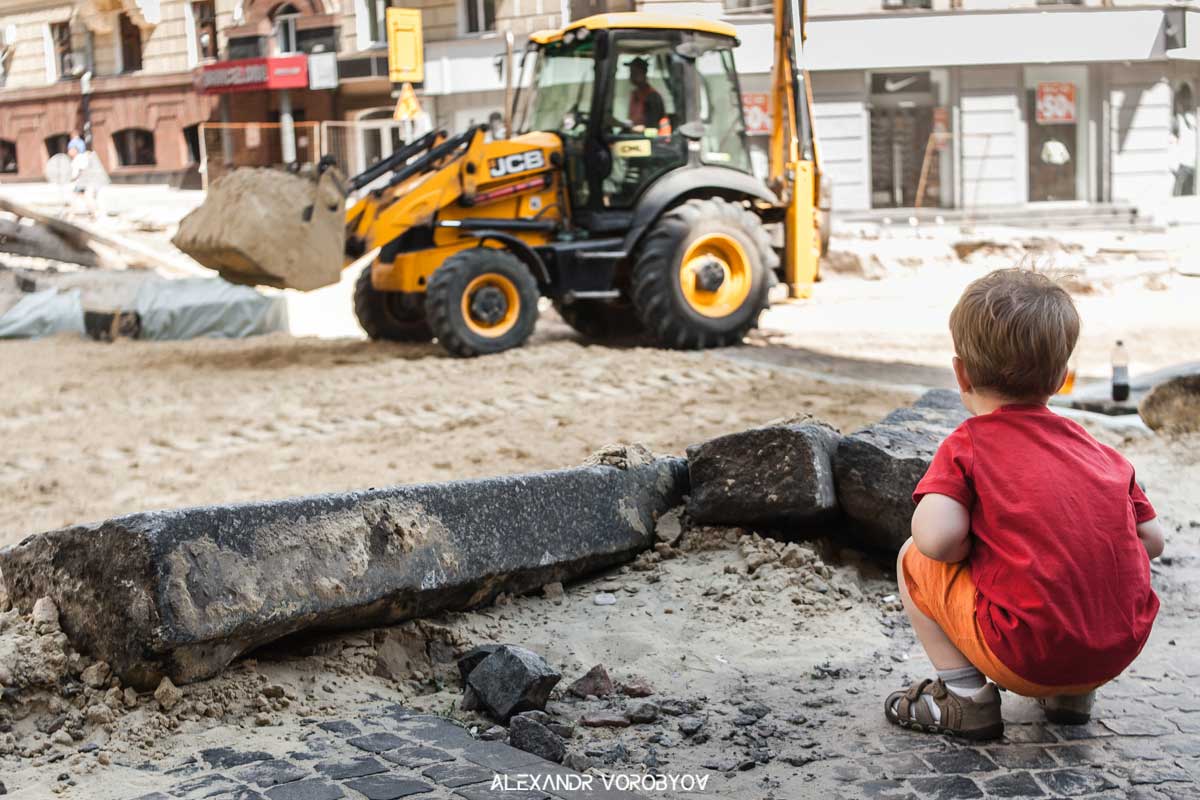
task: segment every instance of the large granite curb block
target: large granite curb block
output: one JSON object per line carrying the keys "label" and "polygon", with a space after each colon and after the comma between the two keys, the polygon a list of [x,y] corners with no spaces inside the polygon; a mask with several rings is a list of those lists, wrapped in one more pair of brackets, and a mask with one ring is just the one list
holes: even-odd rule
{"label": "large granite curb block", "polygon": [[0,592],[25,613],[40,596],[51,596],[59,606],[63,628],[78,649],[110,664],[125,682],[151,689],[164,674],[179,684],[215,675],[240,653],[305,628],[333,629],[388,624],[448,609],[464,609],[488,602],[500,592],[518,593],[622,563],[653,544],[655,516],[679,504],[687,489],[687,467],[682,459],[662,459],[628,470],[599,466],[489,479],[397,487],[248,504],[142,513],[36,535],[0,552]]}
{"label": "large granite curb block", "polygon": [[1200,373],[1174,377],[1152,388],[1142,400],[1138,408],[1139,414],[1148,427],[1153,430],[1169,433],[1189,433],[1200,432]]}
{"label": "large granite curb block", "polygon": [[940,443],[969,416],[957,392],[939,389],[927,392],[913,406],[895,410],[881,421],[844,437],[839,444],[833,463],[838,500],[843,512],[852,522],[862,544],[895,553],[910,536],[913,511],[912,492],[927,469]]}
{"label": "large granite curb block", "polygon": [[841,436],[831,427],[818,423],[769,425],[727,435],[687,448],[691,490],[687,506],[689,517],[706,524],[785,526],[824,519],[836,514],[837,507],[831,459]]}

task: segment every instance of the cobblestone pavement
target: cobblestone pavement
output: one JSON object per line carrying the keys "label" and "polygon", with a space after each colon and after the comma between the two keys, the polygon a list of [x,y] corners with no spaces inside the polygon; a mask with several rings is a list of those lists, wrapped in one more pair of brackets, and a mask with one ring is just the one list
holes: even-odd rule
{"label": "cobblestone pavement", "polygon": [[[166,770],[163,790],[137,796],[137,800],[166,800],[212,798],[235,800],[393,800],[410,797],[434,800],[636,800],[637,794],[604,787],[598,778],[590,778],[503,743],[475,739],[465,728],[437,716],[415,714],[396,705],[357,708],[355,719],[311,721],[299,742],[285,756],[275,756],[260,747],[270,747],[269,733],[248,743],[246,749],[220,748],[201,750],[182,765]],[[554,785],[554,792],[540,791],[533,781]]]}
{"label": "cobblestone pavement", "polygon": [[832,669],[824,687],[808,692],[802,705],[836,708],[811,737],[817,760],[801,768],[807,784],[781,780],[773,797],[915,798],[937,800],[965,798],[1134,798],[1138,800],[1186,800],[1200,797],[1200,696],[1195,687],[1200,674],[1200,559],[1193,543],[1200,533],[1199,522],[1180,525],[1172,539],[1171,556],[1151,568],[1163,607],[1148,645],[1134,665],[1115,681],[1099,689],[1092,722],[1082,726],[1049,725],[1035,701],[1005,693],[1002,700],[1006,729],[1003,740],[974,746],[942,737],[903,731],[882,722],[882,701],[888,692],[933,673],[902,614],[884,620],[894,631],[895,649],[876,660],[854,661]]}

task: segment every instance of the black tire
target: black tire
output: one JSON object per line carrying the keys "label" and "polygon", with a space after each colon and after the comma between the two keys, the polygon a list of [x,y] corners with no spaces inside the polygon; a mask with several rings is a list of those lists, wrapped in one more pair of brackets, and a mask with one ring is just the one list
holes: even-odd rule
{"label": "black tire", "polygon": [[[661,345],[678,349],[697,349],[738,344],[750,329],[756,326],[759,315],[768,303],[768,295],[779,260],[760,219],[745,207],[718,198],[690,200],[666,212],[656,223],[640,246],[632,276],[633,304],[643,324]],[[701,313],[687,299],[680,275],[684,257],[691,245],[715,236],[736,242],[745,259],[740,268],[742,279],[749,285],[744,298],[718,317]]]}
{"label": "black tire", "polygon": [[644,334],[645,330],[633,307],[625,303],[584,299],[566,305],[556,300],[553,306],[565,322],[580,334],[589,339],[604,340],[632,338]]}
{"label": "black tire", "polygon": [[369,264],[361,272],[356,282],[354,293],[354,310],[360,324],[371,339],[406,342],[427,342],[432,340],[433,334],[425,318],[423,297],[419,294],[379,291],[371,285],[371,268]]}
{"label": "black tire", "polygon": [[[467,357],[495,353],[522,345],[532,333],[536,325],[540,293],[536,281],[526,266],[508,251],[487,247],[473,247],[450,256],[433,274],[428,283],[425,299],[426,316],[436,338],[453,355]],[[490,321],[474,317],[471,311],[464,312],[464,297],[469,291],[476,300],[495,300],[495,293],[485,299],[478,294],[491,288],[504,294],[500,287],[511,288],[511,299],[507,294],[503,304],[505,320],[492,325]],[[479,288],[472,289],[472,284],[483,283]],[[494,327],[495,333],[488,332],[487,327]],[[466,298],[467,306],[471,305],[471,298]],[[494,306],[487,311],[496,311]]]}

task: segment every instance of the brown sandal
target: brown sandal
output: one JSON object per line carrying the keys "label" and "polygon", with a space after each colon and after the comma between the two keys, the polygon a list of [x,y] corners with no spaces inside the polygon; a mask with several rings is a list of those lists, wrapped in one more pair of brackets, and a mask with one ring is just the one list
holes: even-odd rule
{"label": "brown sandal", "polygon": [[[913,731],[946,734],[972,740],[999,739],[1004,732],[999,693],[994,684],[989,683],[972,696],[966,697],[947,690],[942,680],[926,679],[913,683],[908,689],[891,693],[885,701],[885,715],[889,722]],[[939,710],[940,715],[936,720],[928,704],[921,696],[928,696]]]}

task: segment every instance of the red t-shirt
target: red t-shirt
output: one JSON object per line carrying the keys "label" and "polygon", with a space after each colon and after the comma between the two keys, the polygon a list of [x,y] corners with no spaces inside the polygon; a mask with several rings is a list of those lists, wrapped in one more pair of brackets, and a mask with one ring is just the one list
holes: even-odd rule
{"label": "red t-shirt", "polygon": [[984,638],[994,655],[1021,678],[1047,687],[1105,681],[1115,677],[1136,658],[1148,637],[1160,604],[1151,587],[1148,556],[1136,533],[1136,524],[1155,518],[1155,511],[1135,480],[1133,467],[1118,452],[1096,441],[1080,426],[1040,405],[1011,405],[964,422],[943,442],[913,496],[917,503],[925,494],[941,494],[955,499],[969,510],[973,542],[968,561],[976,589],[976,616]]}

